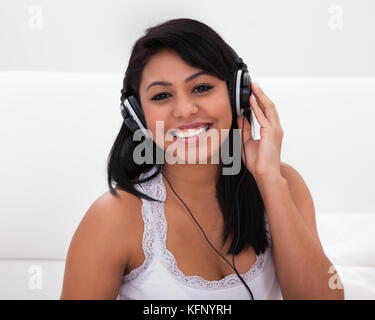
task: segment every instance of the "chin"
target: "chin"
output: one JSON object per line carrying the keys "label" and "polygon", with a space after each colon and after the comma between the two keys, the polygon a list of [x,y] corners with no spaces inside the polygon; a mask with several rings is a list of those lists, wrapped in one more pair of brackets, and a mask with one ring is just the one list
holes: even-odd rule
{"label": "chin", "polygon": [[175,154],[172,159],[176,159],[176,161],[175,162],[183,164],[219,164],[220,162],[219,148],[213,149],[209,149],[205,150],[205,148],[198,148],[194,150],[191,149],[185,150],[185,152],[181,149],[176,153]]}

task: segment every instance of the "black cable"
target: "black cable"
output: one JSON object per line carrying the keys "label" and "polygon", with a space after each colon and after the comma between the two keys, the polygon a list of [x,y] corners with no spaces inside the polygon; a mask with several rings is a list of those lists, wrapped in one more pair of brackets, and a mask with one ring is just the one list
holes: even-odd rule
{"label": "black cable", "polygon": [[[174,193],[178,198],[184,205],[190,214],[193,219],[200,229],[204,236],[206,240],[212,248],[235,272],[241,281],[249,292],[252,300],[254,300],[254,298],[250,288],[248,286],[237,270],[235,266],[234,259],[234,253],[232,256],[232,261],[233,265],[228,262],[228,260],[212,245],[204,231],[199,224],[185,203],[177,194],[168,179],[161,170],[162,175],[164,176],[168,183]],[[236,248],[238,244],[239,239],[240,225],[240,214],[238,200],[238,194],[239,188],[245,174],[245,171],[241,178],[239,184],[237,188],[236,197],[237,208],[238,214],[238,231],[236,241]],[[244,127],[244,120],[243,118],[242,131],[242,141],[245,159],[245,165],[246,163],[246,155],[244,147],[243,129]]]}

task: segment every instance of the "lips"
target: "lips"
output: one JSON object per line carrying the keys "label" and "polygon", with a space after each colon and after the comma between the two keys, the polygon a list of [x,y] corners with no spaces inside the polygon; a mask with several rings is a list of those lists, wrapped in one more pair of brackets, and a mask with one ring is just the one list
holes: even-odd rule
{"label": "lips", "polygon": [[194,122],[196,123],[185,124],[175,128],[180,130],[189,129],[195,128],[198,129],[198,128],[206,126],[206,125],[211,123],[208,122]]}
{"label": "lips", "polygon": [[[173,135],[173,141],[178,141],[187,144],[189,144],[193,142],[197,142],[206,137],[212,125],[213,124],[209,123],[204,127],[200,127],[205,129],[203,132],[199,129],[197,129],[199,134],[192,135],[188,136],[181,136]],[[191,130],[191,128],[187,129],[185,130]]]}

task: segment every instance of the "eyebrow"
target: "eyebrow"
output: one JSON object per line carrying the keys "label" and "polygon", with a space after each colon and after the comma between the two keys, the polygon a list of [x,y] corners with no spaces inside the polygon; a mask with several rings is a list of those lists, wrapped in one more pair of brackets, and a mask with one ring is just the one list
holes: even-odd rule
{"label": "eyebrow", "polygon": [[[153,86],[158,85],[167,86],[171,86],[172,84],[173,83],[162,81],[154,81],[147,87],[146,92]],[[208,72],[203,70],[204,71],[201,71],[191,75],[185,79],[185,83],[186,83],[192,80],[201,75],[205,74],[209,74]]]}

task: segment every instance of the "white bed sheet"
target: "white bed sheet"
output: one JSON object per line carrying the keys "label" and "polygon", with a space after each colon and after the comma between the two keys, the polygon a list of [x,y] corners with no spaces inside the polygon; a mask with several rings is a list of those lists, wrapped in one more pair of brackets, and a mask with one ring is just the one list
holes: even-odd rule
{"label": "white bed sheet", "polygon": [[375,215],[371,213],[326,213],[317,215],[317,226],[319,235],[325,252],[327,256],[335,266],[344,285],[345,299],[375,299],[375,234],[374,230],[375,222]]}
{"label": "white bed sheet", "polygon": [[[321,241],[326,254],[337,269],[344,286],[345,299],[375,299],[375,236],[373,231],[375,223],[375,215],[362,213],[352,214],[324,213],[326,214],[317,214],[317,226]],[[65,264],[64,260],[41,259],[37,260],[27,259],[0,259],[0,299],[59,299],[61,291]],[[30,273],[30,269],[36,265],[43,271],[43,287],[39,289],[30,287],[36,274]]]}

